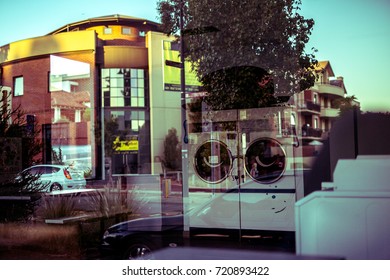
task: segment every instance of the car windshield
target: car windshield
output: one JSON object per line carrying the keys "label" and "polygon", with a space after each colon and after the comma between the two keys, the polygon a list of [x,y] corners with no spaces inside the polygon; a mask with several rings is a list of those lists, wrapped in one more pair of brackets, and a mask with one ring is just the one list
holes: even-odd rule
{"label": "car windshield", "polygon": [[390,4],[388,0],[321,1],[315,0],[207,0],[82,1],[50,2],[45,0],[27,1],[1,1],[2,21],[0,28],[0,242],[0,259],[51,259],[53,255],[61,259],[91,259],[182,258],[192,258],[191,249],[222,249],[280,259],[340,259],[355,260],[390,259],[389,219],[383,214],[390,210],[389,170],[390,166],[390,87],[387,81],[390,62]]}

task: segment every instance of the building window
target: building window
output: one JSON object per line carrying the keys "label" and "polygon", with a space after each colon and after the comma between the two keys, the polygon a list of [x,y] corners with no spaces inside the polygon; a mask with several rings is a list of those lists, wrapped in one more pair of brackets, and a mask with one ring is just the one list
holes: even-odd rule
{"label": "building window", "polygon": [[133,111],[132,110],[130,120],[131,118],[131,130],[134,132],[138,132],[145,124],[145,112],[141,111]]}
{"label": "building window", "polygon": [[144,31],[139,31],[139,36],[141,37],[145,37],[146,36],[146,32]]}
{"label": "building window", "polygon": [[318,97],[317,93],[314,93],[313,98],[313,102],[314,104],[318,104]]}
{"label": "building window", "polygon": [[131,33],[131,28],[127,27],[122,27],[122,34],[125,35],[130,35]]}
{"label": "building window", "polygon": [[24,80],[23,76],[19,77],[15,77],[14,80],[14,96],[20,96],[24,95]]}
{"label": "building window", "polygon": [[148,131],[148,113],[137,109],[127,108],[116,109],[106,108],[104,110],[104,129],[105,141],[104,145],[106,158],[111,158],[112,170],[112,174],[148,174],[151,172],[150,167],[150,135]]}
{"label": "building window", "polygon": [[314,118],[314,128],[317,129],[319,128],[319,122],[318,118]]}
{"label": "building window", "polygon": [[146,116],[144,111],[117,110],[112,111],[106,111],[106,118],[115,123],[118,131],[122,131],[121,135],[137,135],[140,129],[144,127],[146,120]]}
{"label": "building window", "polygon": [[108,35],[112,34],[112,28],[108,27],[105,27],[104,30],[104,34]]}
{"label": "building window", "polygon": [[145,82],[144,75],[144,71],[139,69],[131,69],[131,106],[134,107],[144,107],[145,105],[145,85],[144,80]]}
{"label": "building window", "polygon": [[151,171],[150,156],[151,152],[150,135],[150,116],[147,108],[148,104],[147,100],[149,92],[148,88],[147,71],[143,69],[127,68],[105,68],[101,70],[101,87],[102,103],[104,114],[104,126],[102,132],[104,136],[104,152],[106,158],[110,158],[112,166],[111,170],[113,174],[149,174]]}
{"label": "building window", "polygon": [[145,97],[146,93],[145,78],[145,70],[141,69],[121,68],[112,68],[108,69],[102,69],[102,89],[103,107],[146,107]]}

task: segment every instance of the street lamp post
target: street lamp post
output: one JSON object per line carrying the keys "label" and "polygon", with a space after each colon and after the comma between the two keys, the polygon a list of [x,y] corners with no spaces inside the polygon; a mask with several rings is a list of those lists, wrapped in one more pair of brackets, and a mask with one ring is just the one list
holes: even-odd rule
{"label": "street lamp post", "polygon": [[185,68],[184,45],[183,35],[184,25],[184,8],[185,0],[181,0],[180,3],[180,71],[181,77],[180,81],[181,85],[181,104],[182,136],[182,191],[184,219],[183,218],[184,234],[185,236],[189,234],[189,218],[186,213],[188,212],[186,208],[187,208],[189,200],[188,173],[188,129],[186,115],[186,99],[185,76]]}

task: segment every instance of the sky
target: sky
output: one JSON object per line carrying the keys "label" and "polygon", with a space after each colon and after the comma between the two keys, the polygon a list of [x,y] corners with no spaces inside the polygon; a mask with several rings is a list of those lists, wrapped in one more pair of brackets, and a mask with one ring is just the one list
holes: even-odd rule
{"label": "sky", "polygon": [[[390,0],[302,0],[301,14],[308,18],[314,18],[315,24],[307,50],[313,47],[317,49],[316,58],[320,60],[329,60],[336,77],[343,76],[348,95],[355,95],[360,103],[363,111],[390,111]],[[30,1],[24,0],[1,0],[0,9],[2,16],[0,27],[0,46],[20,40],[45,35],[67,24],[98,16],[118,14],[143,18],[153,21],[159,22],[156,7],[157,0],[69,0],[65,1],[39,0]]]}

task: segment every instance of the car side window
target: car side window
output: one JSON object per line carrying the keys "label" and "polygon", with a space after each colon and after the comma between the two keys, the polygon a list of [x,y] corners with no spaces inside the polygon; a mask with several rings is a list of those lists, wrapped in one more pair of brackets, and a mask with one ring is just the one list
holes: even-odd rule
{"label": "car side window", "polygon": [[60,169],[61,168],[55,167],[51,167],[51,172],[49,173],[57,173]]}
{"label": "car side window", "polygon": [[32,175],[42,174],[42,171],[40,167],[34,167],[30,169],[27,171],[27,172]]}
{"label": "car side window", "polygon": [[59,171],[59,168],[55,167],[51,167],[47,166],[49,167],[44,167],[42,171],[42,174],[51,174],[55,173]]}

